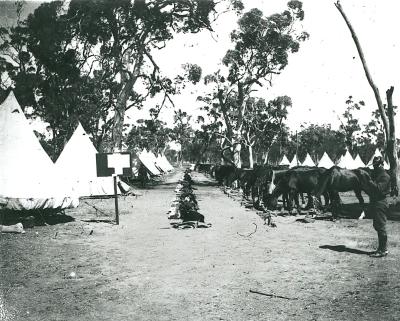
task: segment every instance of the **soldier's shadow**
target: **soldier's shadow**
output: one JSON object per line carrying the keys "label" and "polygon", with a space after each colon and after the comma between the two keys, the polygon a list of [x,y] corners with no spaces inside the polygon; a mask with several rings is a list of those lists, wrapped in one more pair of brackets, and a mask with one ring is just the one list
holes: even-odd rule
{"label": "soldier's shadow", "polygon": [[369,255],[373,253],[373,251],[367,251],[356,249],[350,248],[344,245],[323,245],[318,248],[325,249],[327,249],[338,252],[346,252],[354,254],[365,255]]}

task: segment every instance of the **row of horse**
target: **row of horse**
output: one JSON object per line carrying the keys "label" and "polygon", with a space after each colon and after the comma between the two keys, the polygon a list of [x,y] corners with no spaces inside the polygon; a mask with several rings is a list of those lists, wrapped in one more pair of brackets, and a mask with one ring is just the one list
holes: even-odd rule
{"label": "row of horse", "polygon": [[[299,214],[301,210],[299,197],[304,200],[303,194],[307,195],[307,203],[306,208],[310,208],[321,207],[325,208],[329,207],[335,219],[341,211],[341,200],[339,194],[341,192],[353,191],[362,206],[364,205],[363,192],[370,196],[371,190],[370,186],[371,176],[370,178],[371,170],[368,168],[362,168],[349,170],[334,166],[328,169],[316,167],[297,167],[289,169],[281,166],[256,165],[253,169],[240,169],[230,165],[196,164],[196,170],[207,173],[216,179],[219,184],[231,187],[236,187],[242,189],[244,197],[251,198],[254,206],[271,209],[276,209],[278,202],[278,198],[282,196],[283,206],[291,213],[295,207]],[[324,205],[322,207],[321,196],[324,196]]]}

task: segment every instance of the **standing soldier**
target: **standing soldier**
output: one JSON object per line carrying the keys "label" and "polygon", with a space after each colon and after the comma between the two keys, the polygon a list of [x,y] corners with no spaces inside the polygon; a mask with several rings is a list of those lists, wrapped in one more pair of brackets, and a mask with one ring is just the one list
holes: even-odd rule
{"label": "standing soldier", "polygon": [[390,194],[390,177],[383,168],[384,161],[379,155],[373,158],[373,166],[374,168],[371,177],[373,181],[370,181],[372,194],[370,192],[370,209],[373,216],[373,226],[378,235],[378,249],[369,256],[378,258],[387,256],[388,252],[387,247],[387,238],[386,225],[387,219],[386,215],[388,208],[388,204],[386,196]]}

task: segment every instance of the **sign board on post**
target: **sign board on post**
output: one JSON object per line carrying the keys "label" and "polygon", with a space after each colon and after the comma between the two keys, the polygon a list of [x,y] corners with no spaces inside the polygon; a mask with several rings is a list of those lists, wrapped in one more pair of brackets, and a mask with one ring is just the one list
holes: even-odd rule
{"label": "sign board on post", "polygon": [[131,153],[96,153],[96,159],[97,177],[106,177],[113,176],[113,174],[125,176],[132,176],[131,161]]}
{"label": "sign board on post", "polygon": [[96,155],[96,159],[97,177],[107,177],[112,176],[113,178],[114,189],[115,205],[116,220],[116,224],[119,225],[118,197],[117,184],[117,175],[132,176],[131,161],[131,153],[100,153]]}

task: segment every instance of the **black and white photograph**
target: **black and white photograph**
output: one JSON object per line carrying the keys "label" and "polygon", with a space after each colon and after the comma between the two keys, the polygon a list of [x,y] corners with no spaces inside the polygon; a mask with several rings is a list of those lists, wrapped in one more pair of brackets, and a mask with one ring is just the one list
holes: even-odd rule
{"label": "black and white photograph", "polygon": [[400,321],[400,114],[400,71],[399,1],[393,0],[0,0],[0,321],[269,321]]}

